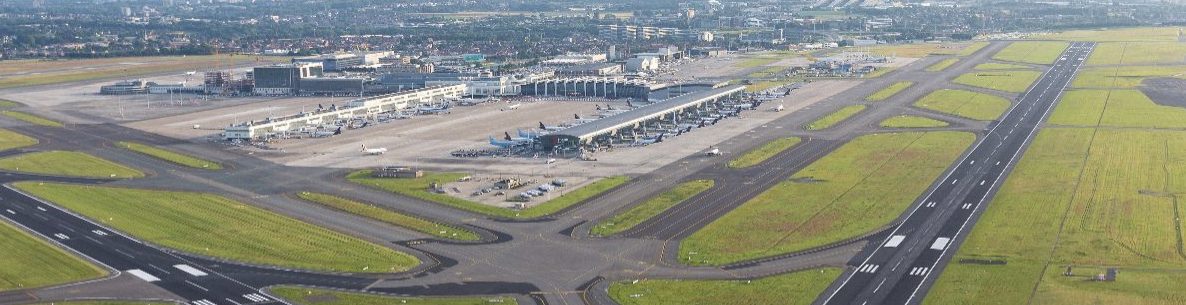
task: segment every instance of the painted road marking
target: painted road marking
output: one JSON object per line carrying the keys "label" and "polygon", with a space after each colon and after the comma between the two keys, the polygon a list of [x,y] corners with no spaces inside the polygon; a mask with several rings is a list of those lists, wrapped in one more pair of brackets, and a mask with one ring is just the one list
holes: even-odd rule
{"label": "painted road marking", "polygon": [[930,268],[926,267],[914,267],[909,274],[912,275],[917,276],[921,276],[926,275]]}
{"label": "painted road marking", "polygon": [[199,300],[191,302],[191,304],[198,305],[217,305],[216,303],[203,299],[201,300]]}
{"label": "painted road marking", "polygon": [[53,235],[59,239],[64,240],[68,240],[69,238],[68,236],[62,233],[57,233]]}
{"label": "painted road marking", "polygon": [[240,303],[230,298],[225,298],[225,300],[232,303],[236,305],[242,305],[242,303]]}
{"label": "painted road marking", "polygon": [[962,209],[969,209],[971,208],[973,204],[971,203],[965,203],[962,207]]}
{"label": "painted road marking", "polygon": [[958,179],[954,179],[951,184],[953,185],[957,183],[958,181]]}
{"label": "painted road marking", "polygon": [[1001,162],[1000,161],[996,161],[995,165],[1000,165]]}
{"label": "painted road marking", "polygon": [[196,277],[207,276],[208,274],[198,269],[188,265],[184,264],[179,264],[173,266],[173,267],[191,275]]}
{"label": "painted road marking", "polygon": [[101,236],[105,236],[109,235],[105,232],[101,230],[95,229],[97,230],[90,231],[97,235]]}
{"label": "painted road marking", "polygon": [[930,249],[935,250],[941,250],[945,249],[950,241],[950,238],[944,237],[939,237],[933,243],[930,247]]}
{"label": "painted road marking", "polygon": [[40,206],[35,207],[39,210],[44,212],[47,211],[46,209]]}
{"label": "painted road marking", "polygon": [[209,289],[199,285],[195,283],[188,280],[184,280],[184,282],[203,291],[208,292],[209,292]]}
{"label": "painted road marking", "polygon": [[874,273],[879,267],[879,265],[873,264],[865,264],[857,271],[864,273]]}
{"label": "painted road marking", "polygon": [[13,215],[17,214],[13,211],[14,210],[9,209],[6,209],[6,212]]}
{"label": "painted road marking", "polygon": [[250,294],[243,295],[243,297],[255,302],[265,302],[270,300],[268,298],[258,294],[254,293]]}
{"label": "painted road marking", "polygon": [[987,180],[983,180],[978,184],[980,185],[984,185],[986,181]]}
{"label": "painted road marking", "polygon": [[143,280],[147,282],[155,282],[160,281],[160,279],[150,274],[139,269],[133,269],[127,270],[125,272]]}
{"label": "painted road marking", "polygon": [[934,207],[936,204],[936,202],[932,201],[931,201],[926,204],[926,207],[931,208],[929,207]]}
{"label": "painted road marking", "polygon": [[889,248],[893,248],[898,246],[901,244],[905,237],[904,235],[894,235],[885,243],[884,247]]}

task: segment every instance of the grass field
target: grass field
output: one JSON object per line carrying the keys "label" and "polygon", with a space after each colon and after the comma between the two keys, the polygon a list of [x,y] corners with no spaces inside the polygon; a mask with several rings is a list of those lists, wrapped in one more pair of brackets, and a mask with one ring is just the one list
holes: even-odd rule
{"label": "grass field", "polygon": [[0,159],[0,170],[46,175],[75,177],[98,178],[115,178],[124,179],[145,177],[144,172],[81,152],[67,151],[41,151],[7,157]]}
{"label": "grass field", "polygon": [[913,44],[882,44],[870,46],[855,47],[847,51],[866,51],[878,56],[889,56],[915,58],[920,58],[932,55],[948,55],[957,54],[973,44],[969,44],[929,43],[917,43]]}
{"label": "grass field", "polygon": [[16,111],[12,111],[4,110],[5,111],[0,111],[0,115],[3,115],[7,117],[26,122],[31,124],[50,127],[64,127],[61,123],[51,120],[35,115],[23,112]]}
{"label": "grass field", "polygon": [[1133,28],[1115,28],[1068,31],[1035,37],[1039,39],[1044,39],[1074,41],[1093,41],[1102,42],[1125,41],[1152,41],[1173,42],[1178,41],[1178,31],[1181,27],[1135,27]]}
{"label": "grass field", "polygon": [[799,79],[785,79],[787,80],[765,81],[761,81],[755,82],[750,85],[746,85],[746,92],[760,92],[775,87],[788,85],[799,81]]}
{"label": "grass field", "polygon": [[86,280],[104,276],[107,272],[39,238],[33,236],[5,221],[0,221],[0,244],[5,249],[0,252],[0,291],[40,287]]}
{"label": "grass field", "polygon": [[440,238],[467,241],[473,241],[480,240],[480,236],[470,230],[454,226],[434,222],[369,204],[323,193],[300,192],[297,197],[305,200],[323,205],[330,208],[413,230]]}
{"label": "grass field", "polygon": [[1053,64],[1059,57],[1064,50],[1069,47],[1069,43],[1063,42],[1039,41],[1022,41],[1020,42],[1013,42],[993,56],[992,59],[996,60],[1037,64]]}
{"label": "grass field", "polygon": [[900,81],[892,84],[866,97],[866,101],[873,102],[881,101],[887,99],[900,92],[908,88],[915,83],[908,81]]}
{"label": "grass field", "polygon": [[[1183,304],[1186,287],[1186,256],[1182,255],[1180,223],[1175,219],[1186,210],[1176,199],[1186,188],[1182,177],[1186,167],[1186,132],[1161,130],[1073,128],[1050,128],[1041,132],[957,254],[956,260],[968,258],[1005,260],[1009,264],[1001,266],[954,264],[947,267],[927,300],[927,304],[1083,304]],[[1121,270],[1116,282],[1090,282],[1083,277],[1102,273],[1103,269],[1095,266],[1117,267]],[[1067,265],[1075,266],[1075,277],[1063,277],[1062,273]]]}
{"label": "grass field", "polygon": [[772,67],[768,67],[760,71],[748,74],[747,77],[754,78],[760,78],[771,77],[787,69],[787,67],[776,66]]}
{"label": "grass field", "polygon": [[219,163],[202,159],[168,150],[152,146],[134,142],[120,141],[115,144],[120,147],[179,165],[195,168],[211,170],[219,170],[223,168]]}
{"label": "grass field", "polygon": [[625,282],[613,282],[609,289],[610,296],[618,303],[624,305],[676,305],[699,304],[761,304],[804,305],[811,304],[842,272],[837,268],[822,268],[801,271],[752,280],[675,280],[659,279],[641,280],[637,283]]}
{"label": "grass field", "polygon": [[814,131],[815,130],[820,130],[828,128],[851,117],[864,110],[868,106],[862,105],[849,105],[822,117],[805,126],[805,129]]}
{"label": "grass field", "polygon": [[747,168],[761,163],[777,154],[793,147],[799,143],[801,139],[797,137],[787,137],[770,141],[759,147],[750,150],[728,162],[727,166],[731,168]]}
{"label": "grass field", "polygon": [[177,303],[165,302],[132,301],[97,301],[70,301],[46,303],[41,303],[29,304],[32,305],[174,305]]}
{"label": "grass field", "polygon": [[682,183],[673,188],[647,200],[628,210],[595,224],[590,231],[590,235],[597,236],[610,236],[631,229],[641,223],[710,188],[715,184],[713,180],[695,180]]}
{"label": "grass field", "polygon": [[998,96],[963,90],[943,89],[931,93],[914,102],[914,106],[973,119],[987,121],[996,119],[1008,109],[1011,105],[1010,101]]}
{"label": "grass field", "polygon": [[931,72],[937,72],[942,71],[959,61],[959,58],[948,58],[950,59],[945,59],[932,65],[927,67],[925,70]]}
{"label": "grass field", "polygon": [[63,83],[118,77],[124,78],[175,71],[204,70],[211,67],[247,64],[259,61],[266,63],[288,62],[291,57],[260,57],[244,55],[211,55],[209,56],[183,56],[134,57],[91,59],[53,60],[25,60],[5,61],[0,67],[0,88],[5,88]]}
{"label": "grass field", "polygon": [[1029,66],[1015,64],[995,63],[990,62],[986,63],[979,64],[974,67],[975,70],[1020,70],[1029,69]]}
{"label": "grass field", "polygon": [[736,63],[735,66],[741,68],[753,68],[761,66],[765,66],[780,61],[776,58],[758,57],[750,57],[742,60]]}
{"label": "grass field", "polygon": [[1051,124],[1078,126],[1124,127],[1151,128],[1186,128],[1186,108],[1156,104],[1139,90],[1127,89],[1123,90],[1072,90],[1063,95],[1062,101],[1056,108],[1050,119]]}
{"label": "grass field", "polygon": [[1086,62],[1087,66],[1096,65],[1124,65],[1143,64],[1147,65],[1160,64],[1186,64],[1186,44],[1178,42],[1104,42],[1097,45]]}
{"label": "grass field", "polygon": [[1162,66],[1135,66],[1101,67],[1089,68],[1081,69],[1072,82],[1071,86],[1075,88],[1134,88],[1141,85],[1142,81],[1146,78],[1155,77],[1181,77],[1186,74],[1186,65],[1166,65]]}
{"label": "grass field", "polygon": [[1027,70],[1001,70],[997,71],[987,71],[967,73],[961,75],[954,79],[953,82],[970,86],[978,87],[1014,93],[1019,93],[1023,92],[1035,81],[1040,77],[1041,73],[1037,71]]}
{"label": "grass field", "polygon": [[987,46],[989,43],[985,41],[980,41],[978,42],[974,42],[965,47],[959,51],[956,55],[961,56],[968,56],[973,54]]}
{"label": "grass field", "polygon": [[446,205],[456,208],[473,212],[497,217],[517,219],[528,219],[541,217],[553,214],[624,183],[630,179],[625,176],[614,176],[598,180],[577,190],[571,191],[561,196],[525,209],[517,210],[487,205],[444,194],[430,192],[428,186],[434,182],[444,183],[454,181],[469,174],[461,173],[425,173],[423,177],[414,179],[386,178],[371,178],[369,169],[352,173],[346,177],[349,181],[399,194]]}
{"label": "grass field", "polygon": [[40,142],[36,139],[7,129],[0,129],[0,151],[2,151],[35,145]]}
{"label": "grass field", "polygon": [[9,108],[21,106],[21,104],[16,102],[4,99],[0,99],[0,108]]}
{"label": "grass field", "polygon": [[498,304],[513,305],[518,304],[516,299],[508,297],[436,297],[432,298],[399,296],[352,292],[347,292],[334,290],[289,286],[268,288],[275,296],[280,297],[299,305],[381,305],[400,304],[423,305],[477,305]]}
{"label": "grass field", "polygon": [[764,192],[680,242],[679,261],[693,265],[719,265],[809,249],[856,237],[888,224],[910,205],[974,140],[975,135],[959,132],[912,132],[865,135],[855,139],[796,173],[789,179]]}
{"label": "grass field", "polygon": [[415,257],[395,250],[213,194],[36,182],[19,182],[14,184],[18,189],[61,206],[145,241],[181,251],[255,264],[323,271],[379,273],[404,271],[420,263]]}
{"label": "grass field", "polygon": [[924,117],[908,115],[901,115],[892,117],[883,121],[878,124],[882,127],[893,128],[922,128],[945,127],[950,125],[946,122]]}

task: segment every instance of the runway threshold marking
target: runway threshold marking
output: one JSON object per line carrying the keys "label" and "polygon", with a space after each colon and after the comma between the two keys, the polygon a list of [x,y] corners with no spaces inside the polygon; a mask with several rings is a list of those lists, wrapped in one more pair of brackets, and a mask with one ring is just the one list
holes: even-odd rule
{"label": "runway threshold marking", "polygon": [[934,241],[930,247],[930,249],[935,250],[944,250],[949,245],[950,239],[951,238],[943,237],[939,237]]}
{"label": "runway threshold marking", "polygon": [[894,235],[885,243],[884,247],[889,248],[893,248],[898,246],[904,241],[905,237],[904,235]]}
{"label": "runway threshold marking", "polygon": [[92,230],[91,232],[97,235],[101,236],[105,236],[109,235],[105,232],[101,230],[95,229],[97,230]]}
{"label": "runway threshold marking", "polygon": [[268,298],[261,295],[259,294],[253,293],[251,294],[247,294],[243,295],[243,297],[254,302],[265,302],[270,300]]}
{"label": "runway threshold marking", "polygon": [[199,300],[191,302],[191,304],[198,305],[218,305],[215,303],[204,299],[200,299],[202,300]]}
{"label": "runway threshold marking", "polygon": [[926,267],[915,267],[911,269],[910,275],[918,276],[922,276],[926,275],[930,268]]}
{"label": "runway threshold marking", "polygon": [[62,233],[56,233],[53,235],[59,239],[64,240],[68,240],[69,238],[70,237]]}
{"label": "runway threshold marking", "polygon": [[147,282],[155,282],[160,281],[160,278],[152,275],[139,269],[131,269],[125,271],[125,272],[143,280]]}
{"label": "runway threshold marking", "polygon": [[198,277],[206,276],[209,274],[205,272],[191,266],[184,264],[179,264],[173,266],[173,267],[193,276]]}
{"label": "runway threshold marking", "polygon": [[13,211],[14,210],[9,209],[6,209],[6,212],[13,215],[17,214]]}

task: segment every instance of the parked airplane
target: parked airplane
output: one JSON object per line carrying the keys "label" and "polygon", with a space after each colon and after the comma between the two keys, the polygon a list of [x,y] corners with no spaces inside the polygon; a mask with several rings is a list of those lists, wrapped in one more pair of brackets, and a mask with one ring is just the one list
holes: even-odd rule
{"label": "parked airplane", "polygon": [[543,123],[539,121],[539,129],[549,131],[557,131],[565,129],[563,128],[565,127],[555,126],[547,126]]}
{"label": "parked airplane", "polygon": [[775,112],[780,112],[784,110],[784,106],[783,104],[779,104],[779,105],[771,109]]}
{"label": "parked airplane", "polygon": [[644,146],[656,143],[662,142],[665,134],[660,134],[656,137],[645,137],[635,140],[630,146]]}
{"label": "parked airplane", "polygon": [[197,71],[189,71],[185,73],[185,75],[190,76],[191,76],[195,75]]}
{"label": "parked airplane", "polygon": [[380,155],[385,153],[388,149],[384,147],[376,148],[367,148],[365,144],[361,145],[362,149],[361,151],[365,154],[370,155]]}
{"label": "parked airplane", "polygon": [[437,106],[424,106],[417,108],[417,112],[423,114],[433,114],[450,113],[450,104],[446,103]]}
{"label": "parked airplane", "polygon": [[504,108],[503,107],[500,111],[516,110],[517,109],[521,106],[521,103],[514,103],[516,104],[509,105]]}
{"label": "parked airplane", "polygon": [[509,133],[504,133],[504,139],[500,140],[496,139],[491,136],[488,137],[490,144],[502,148],[509,148],[518,146],[522,146],[531,144],[534,141],[529,139],[525,140],[517,140],[514,138],[510,137]]}

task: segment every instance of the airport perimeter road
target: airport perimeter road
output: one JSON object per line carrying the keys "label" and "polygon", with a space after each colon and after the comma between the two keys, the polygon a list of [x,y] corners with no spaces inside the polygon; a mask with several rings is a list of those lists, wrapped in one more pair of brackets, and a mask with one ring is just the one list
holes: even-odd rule
{"label": "airport perimeter road", "polygon": [[[121,273],[134,276],[140,280],[160,287],[187,300],[194,305],[286,304],[259,291],[260,287],[282,282],[360,289],[375,280],[330,275],[312,274],[239,265],[179,255],[150,246],[115,232],[54,206],[43,203],[7,187],[0,187],[0,215],[29,230],[103,264]],[[135,291],[128,291],[129,296],[137,295]]]}
{"label": "airport perimeter road", "polygon": [[818,304],[917,304],[921,302],[931,284],[959,245],[968,228],[974,224],[976,211],[980,211],[994,192],[997,184],[1005,175],[1024,150],[1036,131],[1094,47],[1093,43],[1076,42],[1072,44],[1029,90],[1022,95],[1015,106],[995,125],[988,132],[958,164],[923,197],[885,241],[871,245],[862,263],[849,271],[818,300]]}

